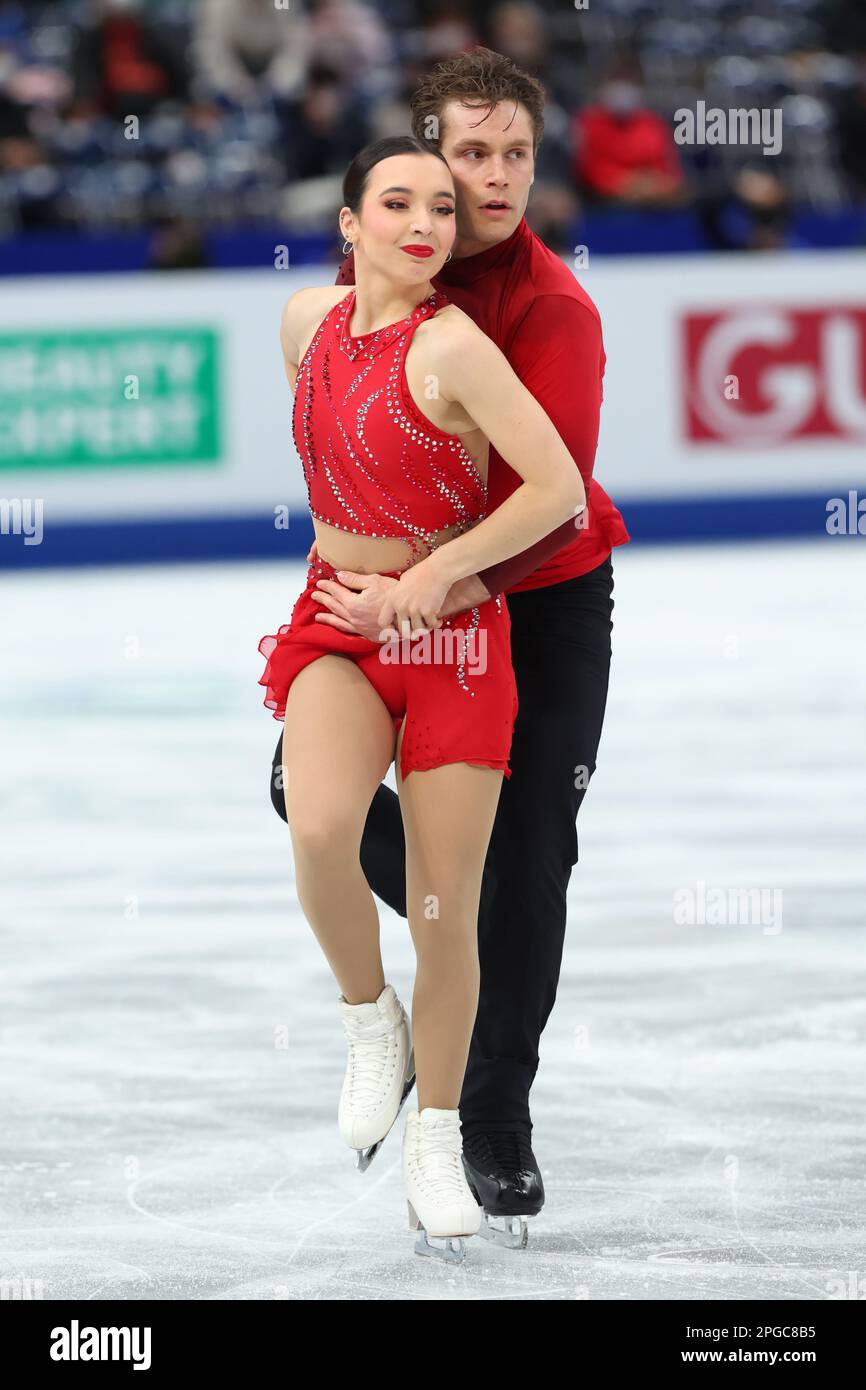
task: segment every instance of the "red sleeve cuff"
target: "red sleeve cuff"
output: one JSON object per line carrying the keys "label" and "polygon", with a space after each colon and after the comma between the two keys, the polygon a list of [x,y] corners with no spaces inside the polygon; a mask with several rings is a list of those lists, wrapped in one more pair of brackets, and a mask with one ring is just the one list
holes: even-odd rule
{"label": "red sleeve cuff", "polygon": [[542,564],[575,539],[576,531],[574,519],[569,520],[527,549],[479,572],[478,576],[493,597],[511,588],[539,568]]}

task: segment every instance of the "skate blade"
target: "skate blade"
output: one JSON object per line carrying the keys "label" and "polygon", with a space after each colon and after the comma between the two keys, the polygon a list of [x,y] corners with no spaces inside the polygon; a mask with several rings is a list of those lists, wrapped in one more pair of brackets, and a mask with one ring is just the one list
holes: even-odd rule
{"label": "skate blade", "polygon": [[526,1249],[528,1244],[528,1219],[524,1216],[494,1216],[484,1212],[478,1235],[494,1244],[513,1249]]}
{"label": "skate blade", "polygon": [[[362,1172],[366,1171],[387,1137],[387,1134],[373,1144],[363,1149],[357,1150],[357,1171]],[[415,1071],[405,1083],[397,1113],[394,1122],[395,1123],[415,1083]]]}
{"label": "skate blade", "polygon": [[465,1241],[462,1236],[436,1237],[428,1236],[427,1232],[422,1228],[415,1242],[414,1249],[415,1254],[424,1257],[431,1257],[450,1264],[461,1264],[465,1261],[466,1252]]}

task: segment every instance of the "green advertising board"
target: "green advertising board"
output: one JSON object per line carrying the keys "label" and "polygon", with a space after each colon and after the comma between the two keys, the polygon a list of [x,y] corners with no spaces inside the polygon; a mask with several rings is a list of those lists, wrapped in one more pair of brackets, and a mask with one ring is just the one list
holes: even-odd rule
{"label": "green advertising board", "polygon": [[214,464],[222,455],[219,385],[219,334],[211,328],[173,326],[102,330],[28,331],[0,334],[0,469],[81,468],[123,466]]}

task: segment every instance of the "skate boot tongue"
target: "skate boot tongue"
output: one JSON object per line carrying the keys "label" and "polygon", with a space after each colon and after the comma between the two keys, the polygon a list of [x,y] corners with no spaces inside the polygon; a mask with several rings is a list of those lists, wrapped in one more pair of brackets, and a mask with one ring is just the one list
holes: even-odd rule
{"label": "skate boot tongue", "polygon": [[446,1110],[426,1107],[417,1113],[418,1127],[418,1139],[428,1159],[438,1168],[446,1171],[451,1167],[455,1173],[459,1172],[462,1178],[462,1170],[459,1166],[459,1157],[462,1145],[459,1116],[457,1110]]}
{"label": "skate boot tongue", "polygon": [[377,1021],[380,1016],[377,1002],[367,1002],[353,1005],[348,1003],[341,997],[339,1001],[340,1011],[343,1017],[365,1023]]}
{"label": "skate boot tongue", "polygon": [[459,1115],[457,1111],[426,1107],[418,1113],[419,1123],[425,1128],[459,1128]]}
{"label": "skate boot tongue", "polygon": [[401,1021],[402,1010],[391,985],[386,985],[377,1000],[353,1005],[348,1003],[342,995],[339,996],[338,1005],[347,1035],[354,1038],[373,1038],[384,1035],[393,1030],[394,1026]]}
{"label": "skate boot tongue", "polygon": [[389,1031],[403,1020],[403,1008],[391,985],[387,983],[378,998],[364,1004],[348,1004],[344,995],[340,995],[336,1003],[346,1028],[346,1033],[362,1037],[376,1037]]}

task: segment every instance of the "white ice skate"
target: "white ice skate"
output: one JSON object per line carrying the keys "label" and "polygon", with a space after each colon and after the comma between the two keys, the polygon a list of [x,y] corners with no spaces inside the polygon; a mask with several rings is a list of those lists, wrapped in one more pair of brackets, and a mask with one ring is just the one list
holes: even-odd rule
{"label": "white ice skate", "polygon": [[350,1005],[341,994],[338,1003],[348,1043],[347,1067],[338,1107],[338,1121],[341,1134],[347,1145],[358,1152],[357,1167],[364,1172],[395,1122],[415,1079],[414,1059],[408,1018],[392,986],[387,984],[376,1001]]}
{"label": "white ice skate", "polygon": [[420,1112],[411,1112],[407,1115],[403,1141],[403,1173],[407,1197],[410,1230],[422,1230],[415,1243],[415,1253],[459,1263],[465,1258],[464,1237],[476,1234],[481,1224],[482,1212],[467,1183],[461,1158],[462,1142],[459,1111],[424,1107]]}

